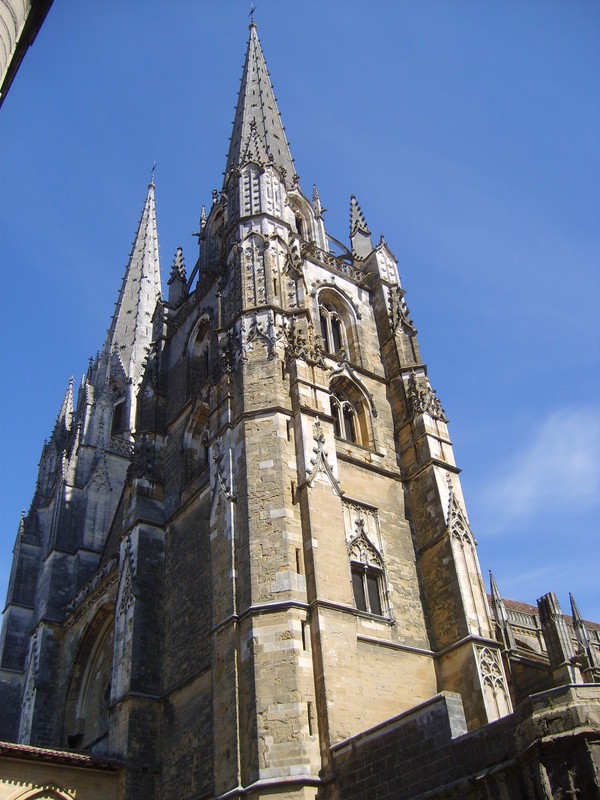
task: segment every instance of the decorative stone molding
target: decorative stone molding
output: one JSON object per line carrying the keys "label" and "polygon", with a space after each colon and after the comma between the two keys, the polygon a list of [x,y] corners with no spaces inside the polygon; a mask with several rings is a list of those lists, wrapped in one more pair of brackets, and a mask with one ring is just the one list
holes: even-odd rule
{"label": "decorative stone molding", "polygon": [[247,361],[247,353],[252,351],[252,342],[261,340],[267,351],[267,357],[269,361],[277,356],[277,343],[284,335],[283,330],[278,330],[275,321],[273,311],[269,309],[265,319],[263,311],[262,321],[260,316],[256,313],[252,315],[247,333],[244,320],[242,323],[241,329],[242,351],[242,361]]}
{"label": "decorative stone molding", "polygon": [[366,566],[374,566],[383,570],[383,560],[381,555],[377,549],[370,540],[363,529],[357,535],[348,545],[348,555],[351,560],[362,563]]}
{"label": "decorative stone molding", "polygon": [[323,472],[328,479],[337,495],[341,496],[343,492],[340,487],[340,483],[333,473],[333,469],[328,459],[328,453],[325,447],[325,436],[318,418],[316,422],[313,426],[313,438],[316,444],[313,448],[314,457],[310,459],[311,468],[307,470],[307,475],[305,485],[312,486],[319,472]]}
{"label": "decorative stone molding", "polygon": [[314,245],[311,249],[310,253],[306,253],[315,261],[337,273],[353,281],[360,286],[364,285],[368,279],[368,275],[350,264],[321,249]]}
{"label": "decorative stone molding", "polygon": [[329,374],[330,380],[336,377],[345,376],[356,385],[369,401],[370,411],[374,418],[378,418],[378,412],[375,403],[373,394],[368,389],[349,364],[347,354],[345,348],[341,348],[338,353],[341,358],[341,362],[338,366],[331,368]]}
{"label": "decorative stone molding", "polygon": [[476,649],[479,671],[484,687],[488,687],[495,693],[500,692],[505,699],[508,695],[508,692],[498,650],[494,648],[480,645],[476,645]]}
{"label": "decorative stone molding", "polygon": [[310,296],[314,298],[324,289],[330,289],[344,298],[354,311],[357,320],[361,320],[361,315],[359,307],[349,293],[343,288],[337,285],[335,280],[318,280],[311,282],[311,287]]}
{"label": "decorative stone molding", "polygon": [[118,561],[114,556],[99,570],[93,576],[81,589],[71,602],[64,608],[69,614],[77,609],[89,595],[91,595],[94,591],[105,579],[112,571]]}
{"label": "decorative stone molding", "polygon": [[462,543],[467,543],[474,547],[477,543],[470,528],[466,515],[454,492],[449,473],[445,473],[449,491],[447,517],[447,530],[450,535]]}

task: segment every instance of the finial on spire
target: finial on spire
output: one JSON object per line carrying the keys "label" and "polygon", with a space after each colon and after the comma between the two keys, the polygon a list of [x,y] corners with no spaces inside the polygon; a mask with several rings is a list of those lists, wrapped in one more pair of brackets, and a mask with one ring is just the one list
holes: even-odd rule
{"label": "finial on spire", "polygon": [[150,186],[155,186],[155,177],[156,161],[154,161],[151,173],[151,177]]}
{"label": "finial on spire", "polygon": [[254,20],[254,12],[256,11],[256,7],[252,2],[250,6],[250,11],[249,15],[251,19],[250,28],[254,27],[256,28],[257,27]]}

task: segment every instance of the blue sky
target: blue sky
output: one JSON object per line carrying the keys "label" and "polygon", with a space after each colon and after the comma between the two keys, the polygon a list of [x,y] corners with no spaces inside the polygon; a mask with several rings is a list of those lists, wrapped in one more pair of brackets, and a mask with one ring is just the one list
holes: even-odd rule
{"label": "blue sky", "polygon": [[[553,589],[566,612],[570,590],[585,617],[600,620],[599,568],[600,422],[599,403],[600,183],[600,5],[593,2],[390,2],[261,0],[255,17],[304,193],[317,183],[331,234],[347,239],[350,194],[355,192],[375,238],[382,232],[399,261],[400,274],[432,383],[446,409],[485,581],[491,568],[504,595],[530,602]],[[248,33],[248,2],[55,1],[43,29],[26,58],[0,113],[0,263],[4,285],[1,417],[3,421],[0,550],[0,594],[4,598],[19,515],[31,502],[42,443],[51,431],[71,373],[77,381],[104,340],[155,159],[157,209],[163,279],[167,277],[176,247],[182,244],[188,269],[195,263],[199,210],[221,183]]]}

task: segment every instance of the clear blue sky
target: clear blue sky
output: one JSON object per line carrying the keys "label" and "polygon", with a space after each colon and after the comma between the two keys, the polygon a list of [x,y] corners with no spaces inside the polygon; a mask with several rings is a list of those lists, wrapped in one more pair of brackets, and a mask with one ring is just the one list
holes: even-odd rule
{"label": "clear blue sky", "polygon": [[[553,589],[566,612],[572,590],[585,617],[600,620],[599,458],[600,452],[598,299],[600,295],[600,5],[596,2],[467,2],[259,1],[255,19],[305,194],[317,183],[331,234],[348,237],[349,194],[356,194],[376,239],[382,231],[395,255],[430,377],[446,409],[485,581],[491,567],[505,596],[531,602]],[[156,159],[156,199],[164,284],[177,246],[182,244],[188,269],[195,263],[199,210],[221,183],[246,44],[249,2],[80,1],[57,0],[0,111],[0,262],[4,284],[1,411],[2,435],[0,594],[4,598],[20,511],[31,503],[42,442],[51,432],[70,374],[78,380],[105,336],[154,163]]]}

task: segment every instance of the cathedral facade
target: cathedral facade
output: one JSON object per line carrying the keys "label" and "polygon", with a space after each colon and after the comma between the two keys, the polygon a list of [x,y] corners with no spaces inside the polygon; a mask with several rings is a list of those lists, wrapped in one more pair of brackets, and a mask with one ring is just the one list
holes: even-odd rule
{"label": "cathedral facade", "polygon": [[[443,734],[450,762],[455,742],[469,742],[487,730],[513,745],[524,703],[553,691],[554,703],[588,710],[590,763],[578,749],[572,757],[577,780],[592,782],[600,727],[600,627],[562,613],[553,595],[543,597],[538,610],[504,600],[494,581],[486,595],[443,409],[430,383],[392,252],[383,238],[375,243],[355,196],[350,199],[350,236],[346,246],[326,231],[317,187],[306,194],[300,186],[257,35],[252,22],[222,189],[201,214],[198,257],[188,274],[179,248],[162,298],[154,192],[151,181],[106,342],[78,385],[71,380],[51,438],[44,446],[34,498],[19,527],[0,644],[1,730],[0,762],[63,770],[47,782],[49,797],[64,797],[61,779],[95,770],[106,798],[278,798],[415,797],[453,783],[430,766],[444,746],[430,738]],[[426,768],[396,760],[394,774],[415,776],[414,784],[373,789],[384,771],[376,744],[418,728],[418,754],[427,755]],[[455,794],[459,796],[537,797],[538,786],[561,787],[562,774],[542,747],[533,778],[503,774],[497,757],[486,767],[508,794]],[[93,797],[93,782],[76,796]],[[476,760],[465,771],[483,769]]]}

